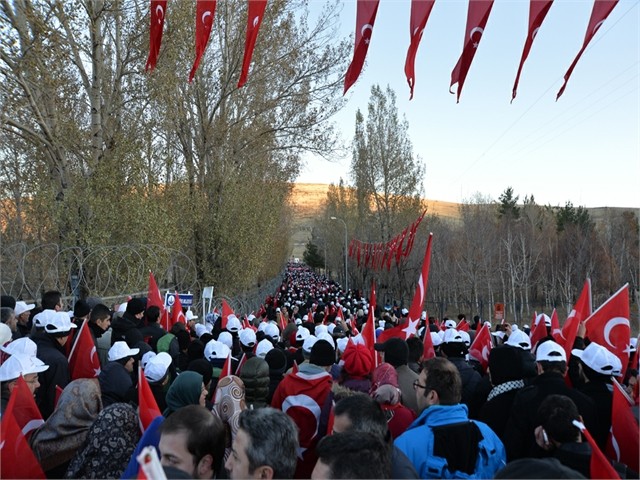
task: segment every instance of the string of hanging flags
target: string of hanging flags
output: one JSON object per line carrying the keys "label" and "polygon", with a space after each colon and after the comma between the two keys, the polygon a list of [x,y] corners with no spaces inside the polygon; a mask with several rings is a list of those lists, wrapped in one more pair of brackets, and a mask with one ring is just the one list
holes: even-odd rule
{"label": "string of hanging flags", "polygon": [[392,261],[398,264],[411,253],[415,239],[417,230],[426,213],[426,209],[411,225],[406,227],[403,231],[387,242],[381,242],[375,243],[363,242],[357,239],[352,239],[348,248],[348,257],[355,259],[358,266],[366,269],[381,270],[386,266],[388,272],[390,270]]}
{"label": "string of hanging flags", "polygon": [[[483,36],[495,0],[469,0],[463,50],[451,74],[450,93],[455,94],[458,102],[472,62]],[[344,95],[358,79],[364,65],[373,33],[380,0],[357,0],[354,52],[344,80]],[[410,23],[410,44],[407,52],[404,70],[412,99],[416,80],[415,75],[415,58],[435,0],[411,0]],[[196,0],[196,25],[195,60],[189,75],[189,83],[193,79],[207,46],[213,25],[216,0]],[[244,54],[238,88],[242,87],[247,81],[252,55],[267,5],[267,0],[248,0],[247,28]],[[512,91],[512,102],[515,98],[524,64],[531,50],[538,31],[552,6],[554,0],[530,0],[528,31]],[[564,82],[556,97],[556,101],[564,93],[569,79],[576,65],[594,36],[620,0],[594,0],[591,16],[586,31],[583,45],[564,76]],[[167,8],[167,0],[150,0],[150,47],[145,69],[151,71],[155,68],[159,56]]]}

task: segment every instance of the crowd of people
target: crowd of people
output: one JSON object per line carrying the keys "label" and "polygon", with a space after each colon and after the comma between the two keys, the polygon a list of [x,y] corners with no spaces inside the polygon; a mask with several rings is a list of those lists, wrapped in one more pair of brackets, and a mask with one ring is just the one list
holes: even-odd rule
{"label": "crowd of people", "polygon": [[[149,445],[157,450],[165,478],[596,478],[591,461],[594,447],[606,452],[611,428],[614,378],[618,379],[636,403],[634,419],[637,423],[637,361],[632,341],[630,365],[623,369],[619,358],[578,331],[569,362],[564,348],[555,342],[550,332],[532,348],[528,328],[502,324],[494,331],[487,369],[468,350],[483,321],[475,316],[468,331],[458,328],[467,318],[437,320],[423,312],[415,334],[403,339],[395,335],[371,346],[362,335],[368,322],[375,322],[375,336],[406,322],[410,311],[400,305],[382,307],[369,304],[362,291],[343,291],[340,285],[300,264],[289,264],[278,292],[266,298],[259,311],[250,314],[210,312],[200,319],[188,309],[184,322],[175,322],[168,332],[160,325],[161,307],[147,305],[147,298],[135,298],[110,308],[97,298],[80,299],[68,313],[59,292],[45,292],[39,306],[2,296],[0,332],[1,423],[20,377],[28,386],[42,419],[27,435],[29,445],[47,478],[141,478],[138,457]],[[85,321],[88,325],[100,365],[93,378],[72,378],[69,363],[70,344]],[[159,413],[143,428],[139,391],[143,379],[148,384]],[[607,460],[621,478],[638,478],[639,465]],[[437,355],[424,359],[424,335],[428,335]],[[594,437],[594,446],[585,440],[581,425]],[[545,314],[536,321],[549,322]]]}

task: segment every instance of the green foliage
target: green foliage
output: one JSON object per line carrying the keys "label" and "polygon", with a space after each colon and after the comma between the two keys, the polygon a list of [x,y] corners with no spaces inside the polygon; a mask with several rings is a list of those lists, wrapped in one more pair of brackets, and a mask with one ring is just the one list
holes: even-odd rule
{"label": "green foliage", "polygon": [[[518,219],[520,216],[520,209],[518,206],[519,195],[514,196],[514,192],[512,187],[507,187],[503,193],[499,196],[499,200],[498,213],[500,218],[513,219]],[[531,201],[533,201],[533,197],[531,197]],[[529,201],[528,197],[526,201]]]}
{"label": "green foliage", "polygon": [[309,266],[314,269],[318,269],[323,267],[325,259],[319,251],[318,247],[313,243],[309,241],[306,246],[303,256],[304,262]]}
{"label": "green foliage", "polygon": [[562,232],[570,226],[572,225],[578,227],[581,231],[585,232],[592,228],[593,225],[588,212],[587,209],[581,206],[575,208],[570,201],[565,204],[565,206],[560,208],[555,211],[556,227],[558,232]]}

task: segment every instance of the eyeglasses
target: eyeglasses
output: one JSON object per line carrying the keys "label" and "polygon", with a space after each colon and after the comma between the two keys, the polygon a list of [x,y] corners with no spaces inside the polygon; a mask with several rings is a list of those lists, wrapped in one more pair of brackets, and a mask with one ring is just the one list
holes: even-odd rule
{"label": "eyeglasses", "polygon": [[418,388],[425,389],[428,387],[425,385],[421,385],[417,379],[413,384],[414,390],[417,390]]}

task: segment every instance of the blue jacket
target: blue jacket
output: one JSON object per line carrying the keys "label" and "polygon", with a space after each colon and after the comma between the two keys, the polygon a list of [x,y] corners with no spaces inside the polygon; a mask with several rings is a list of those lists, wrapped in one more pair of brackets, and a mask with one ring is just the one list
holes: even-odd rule
{"label": "blue jacket", "polygon": [[435,405],[426,408],[401,436],[395,440],[395,444],[412,462],[421,478],[425,479],[434,478],[493,478],[496,472],[506,464],[506,455],[504,445],[494,432],[484,423],[472,420],[477,425],[483,438],[479,444],[479,450],[475,470],[471,475],[458,471],[450,472],[447,467],[447,460],[443,457],[433,456],[434,442],[434,435],[431,427],[449,425],[468,421],[468,410],[466,405],[458,404],[450,406]]}

